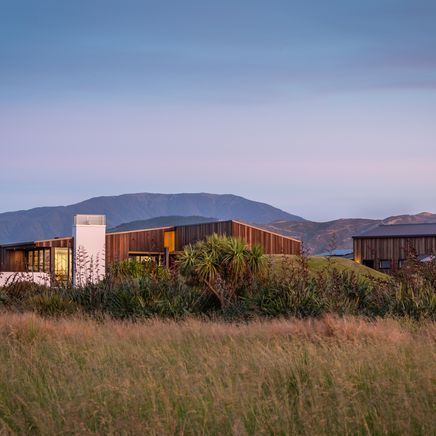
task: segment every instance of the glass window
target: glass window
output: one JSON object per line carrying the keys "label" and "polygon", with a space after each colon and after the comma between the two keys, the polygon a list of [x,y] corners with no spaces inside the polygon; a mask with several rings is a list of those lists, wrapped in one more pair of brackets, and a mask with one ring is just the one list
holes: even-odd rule
{"label": "glass window", "polygon": [[38,270],[39,272],[43,272],[44,270],[44,250],[38,250],[38,255],[39,259],[38,266]]}
{"label": "glass window", "polygon": [[140,262],[138,263],[146,262],[150,262],[154,259],[150,256],[146,255],[134,255],[130,254],[129,257],[130,260],[134,262]]}
{"label": "glass window", "polygon": [[402,259],[398,260],[398,268],[403,268],[406,264],[406,259]]}
{"label": "glass window", "polygon": [[381,260],[380,260],[379,264],[379,268],[382,269],[391,269],[391,260],[385,259]]}
{"label": "glass window", "polygon": [[71,249],[67,248],[62,248],[56,247],[54,250],[54,271],[55,279],[59,282],[66,282],[71,279],[72,261]]}
{"label": "glass window", "polygon": [[33,251],[28,251],[27,254],[27,268],[29,272],[32,272],[33,270]]}
{"label": "glass window", "polygon": [[362,265],[372,268],[374,268],[374,260],[365,259],[362,261]]}
{"label": "glass window", "polygon": [[49,273],[51,272],[51,267],[50,269],[51,264],[50,255],[50,248],[44,250],[44,272]]}
{"label": "glass window", "polygon": [[39,270],[39,258],[38,254],[39,252],[35,250],[34,252],[33,250],[33,272],[38,272]]}

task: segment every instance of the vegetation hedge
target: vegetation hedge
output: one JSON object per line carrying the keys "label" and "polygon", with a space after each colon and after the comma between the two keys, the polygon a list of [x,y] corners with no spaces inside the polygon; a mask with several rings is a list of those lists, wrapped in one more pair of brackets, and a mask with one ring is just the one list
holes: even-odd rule
{"label": "vegetation hedge", "polygon": [[337,269],[334,261],[328,261],[323,269],[314,272],[309,269],[308,257],[270,259],[260,254],[258,246],[251,251],[229,239],[214,237],[188,248],[179,258],[176,267],[171,270],[149,263],[122,262],[114,265],[100,283],[74,288],[70,286],[50,288],[29,282],[16,282],[0,289],[0,309],[10,311],[33,311],[45,316],[63,316],[79,313],[95,317],[108,316],[118,319],[135,319],[155,317],[182,319],[189,317],[221,318],[231,320],[246,320],[258,318],[297,317],[319,317],[327,314],[348,315],[360,315],[368,317],[404,316],[419,319],[436,319],[436,261],[423,264],[411,258],[400,273],[390,278],[382,278],[362,275],[353,270]]}

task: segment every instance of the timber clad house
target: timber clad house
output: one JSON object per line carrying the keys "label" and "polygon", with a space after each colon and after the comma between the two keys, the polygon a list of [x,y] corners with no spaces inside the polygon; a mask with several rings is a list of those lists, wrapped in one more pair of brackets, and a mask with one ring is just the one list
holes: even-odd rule
{"label": "timber clad house", "polygon": [[370,231],[361,235],[353,237],[354,259],[357,262],[380,271],[390,273],[402,268],[408,258],[413,257],[421,261],[429,261],[434,259],[436,254],[436,223],[424,223],[420,224],[403,224],[381,225]]}
{"label": "timber clad house", "polygon": [[278,234],[247,224],[233,220],[207,223],[108,233],[106,231],[105,215],[75,215],[72,236],[14,244],[0,245],[0,275],[19,273],[45,274],[59,282],[71,281],[75,284],[80,284],[80,277],[87,274],[80,270],[85,263],[87,270],[92,270],[92,280],[97,280],[104,276],[106,268],[116,262],[130,259],[138,261],[155,260],[168,266],[172,264],[175,255],[187,245],[204,239],[213,234],[226,235],[244,240],[248,247],[258,244],[262,246],[266,255],[299,255],[301,250],[301,241]]}

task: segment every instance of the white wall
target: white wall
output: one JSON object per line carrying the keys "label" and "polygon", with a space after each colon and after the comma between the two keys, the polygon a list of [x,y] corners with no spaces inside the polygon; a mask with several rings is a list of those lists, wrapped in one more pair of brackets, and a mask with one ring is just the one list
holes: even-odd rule
{"label": "white wall", "polygon": [[33,282],[37,284],[49,286],[50,284],[50,275],[46,273],[36,272],[35,273],[29,272],[0,272],[0,287],[16,282],[21,281],[28,281]]}
{"label": "white wall", "polygon": [[84,285],[89,282],[96,282],[102,279],[105,274],[105,246],[106,232],[105,215],[76,215],[74,219],[73,230],[74,245],[73,250],[74,267],[73,282],[74,287]]}

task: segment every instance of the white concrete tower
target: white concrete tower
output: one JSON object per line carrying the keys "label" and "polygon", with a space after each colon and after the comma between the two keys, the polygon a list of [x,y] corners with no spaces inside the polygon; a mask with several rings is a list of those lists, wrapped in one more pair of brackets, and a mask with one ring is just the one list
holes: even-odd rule
{"label": "white concrete tower", "polygon": [[105,215],[77,215],[74,217],[73,230],[73,286],[80,286],[89,283],[95,283],[103,278],[105,274],[105,254],[106,220]]}

